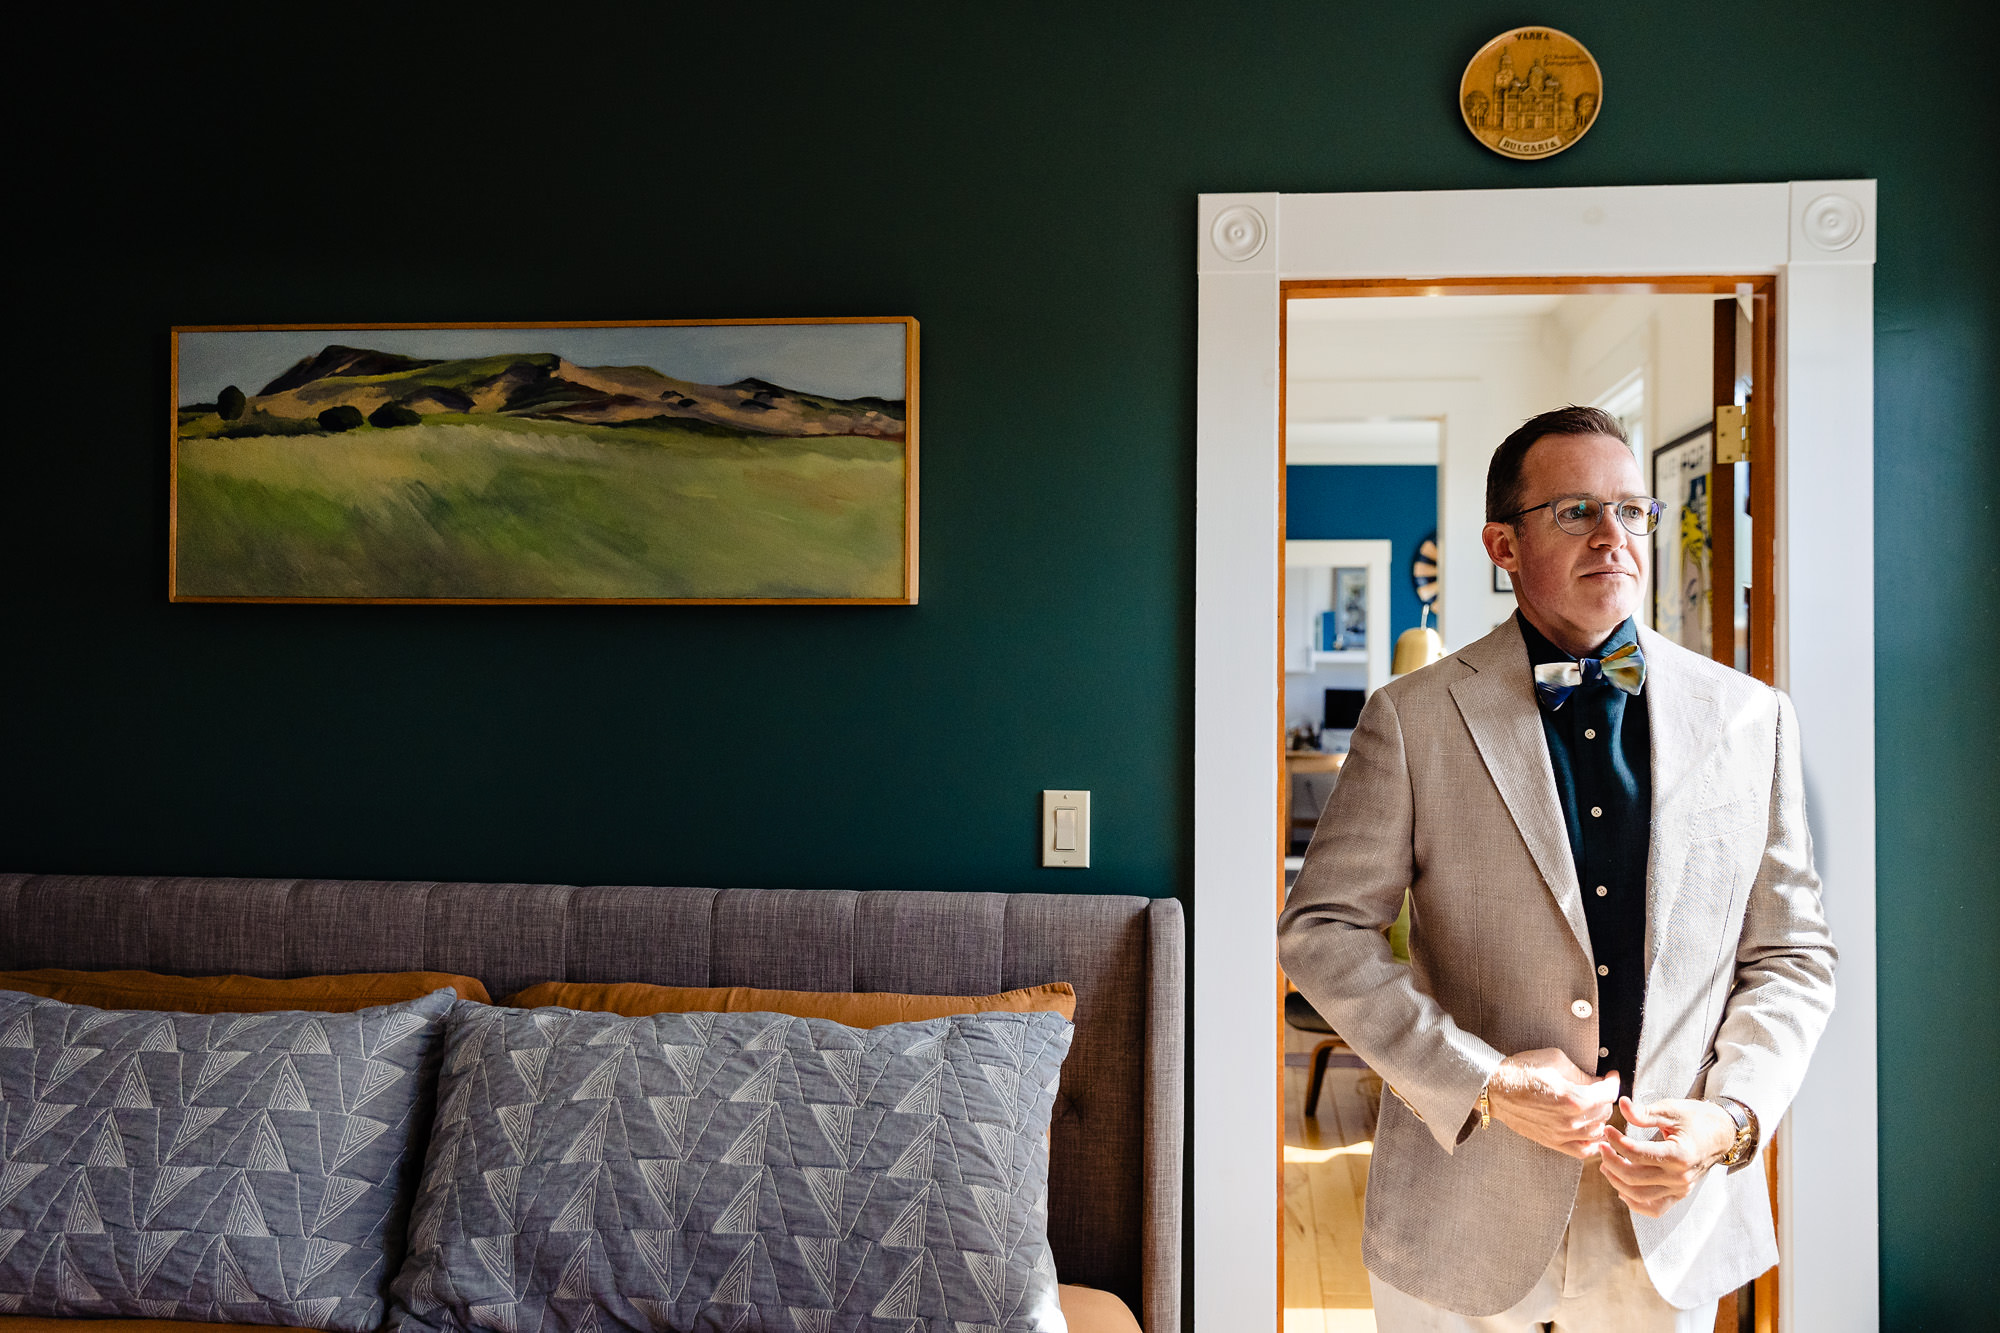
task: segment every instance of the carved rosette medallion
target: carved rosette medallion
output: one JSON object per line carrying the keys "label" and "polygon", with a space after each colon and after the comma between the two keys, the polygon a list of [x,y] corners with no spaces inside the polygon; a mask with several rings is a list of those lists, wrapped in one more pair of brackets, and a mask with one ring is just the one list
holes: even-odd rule
{"label": "carved rosette medallion", "polygon": [[1842,195],[1829,193],[1816,198],[1806,207],[1803,217],[1804,230],[1811,243],[1823,250],[1834,252],[1846,249],[1858,239],[1864,227],[1864,217],[1859,205]]}
{"label": "carved rosette medallion", "polygon": [[1485,147],[1510,158],[1531,160],[1552,156],[1572,146],[1595,122],[1601,110],[1603,93],[1601,72],[1596,61],[1575,37],[1549,27],[1521,27],[1501,34],[1484,45],[1465,68],[1460,91],[1460,109],[1468,129]]}
{"label": "carved rosette medallion", "polygon": [[1235,205],[1221,211],[1214,220],[1211,230],[1211,241],[1218,254],[1230,262],[1241,263],[1255,257],[1263,248],[1267,234],[1266,221],[1259,211],[1247,205]]}

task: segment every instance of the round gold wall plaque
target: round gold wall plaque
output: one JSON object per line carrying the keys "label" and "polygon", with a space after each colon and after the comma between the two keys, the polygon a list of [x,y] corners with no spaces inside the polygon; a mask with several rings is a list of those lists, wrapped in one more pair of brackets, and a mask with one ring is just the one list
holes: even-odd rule
{"label": "round gold wall plaque", "polygon": [[1461,80],[1460,105],[1466,125],[1482,144],[1506,157],[1529,160],[1552,156],[1575,144],[1597,119],[1602,103],[1602,74],[1596,61],[1576,38],[1547,27],[1521,27],[1494,37],[1471,59]]}

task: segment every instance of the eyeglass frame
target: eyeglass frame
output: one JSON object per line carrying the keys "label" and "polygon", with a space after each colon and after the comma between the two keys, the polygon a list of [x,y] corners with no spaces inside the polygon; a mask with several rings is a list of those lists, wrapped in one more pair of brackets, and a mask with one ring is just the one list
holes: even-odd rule
{"label": "eyeglass frame", "polygon": [[[1552,519],[1559,530],[1569,535],[1587,536],[1597,531],[1603,522],[1605,513],[1610,512],[1618,525],[1633,536],[1646,536],[1656,532],[1667,506],[1658,497],[1637,495],[1607,500],[1588,493],[1568,493],[1494,520],[1503,523],[1513,523],[1527,514],[1545,508],[1550,510]],[[1586,501],[1600,507],[1595,521],[1581,531],[1573,531],[1564,525],[1556,515],[1555,506],[1574,500]],[[1652,526],[1636,531],[1615,513],[1616,508],[1632,501],[1647,501]]]}

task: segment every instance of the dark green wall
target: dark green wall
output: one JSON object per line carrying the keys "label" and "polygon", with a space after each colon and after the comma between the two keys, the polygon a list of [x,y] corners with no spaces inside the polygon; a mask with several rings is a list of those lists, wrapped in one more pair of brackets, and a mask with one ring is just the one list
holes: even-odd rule
{"label": "dark green wall", "polygon": [[[296,9],[100,11],[13,46],[11,204],[34,232],[10,257],[12,420],[0,513],[7,560],[0,667],[0,866],[39,870],[1191,892],[1194,197],[1200,190],[1347,190],[1879,177],[1877,493],[1884,1327],[1967,1329],[1995,1308],[2000,917],[1991,650],[2000,633],[1992,9],[1982,3],[1543,5],[1538,11],[1452,0],[1425,5],[865,6],[469,6],[419,24],[419,6],[344,9],[304,27]],[[923,604],[915,609],[452,609],[171,606],[165,602],[166,328],[174,322],[553,319],[909,312],[923,320]],[[1579,148],[1543,164],[1507,163],[1473,144],[1453,111],[1457,70],[1487,36],[1528,19],[1569,28],[1592,46],[1609,80],[1604,117]],[[1096,792],[1096,867],[1084,874],[1033,868],[1037,790],[1059,785]],[[1975,668],[1947,671],[1936,653],[1958,643]]]}

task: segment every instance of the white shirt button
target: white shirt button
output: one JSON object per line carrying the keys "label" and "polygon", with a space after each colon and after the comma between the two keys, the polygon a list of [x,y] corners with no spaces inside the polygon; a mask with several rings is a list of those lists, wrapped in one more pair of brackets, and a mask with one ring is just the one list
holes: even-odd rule
{"label": "white shirt button", "polygon": [[1591,1016],[1593,1009],[1590,1001],[1580,999],[1572,1002],[1571,1009],[1572,1014],[1579,1019],[1587,1019]]}
{"label": "white shirt button", "polygon": [[1598,1054],[1600,1058],[1608,1058],[1610,1053],[1607,1047],[1601,1047],[1598,1050]]}
{"label": "white shirt button", "polygon": [[1595,891],[1597,896],[1603,897],[1608,895],[1608,888],[1602,885],[1598,885]]}
{"label": "white shirt button", "polygon": [[1591,809],[1591,815],[1594,817],[1601,817],[1602,812],[1601,807],[1593,806]]}
{"label": "white shirt button", "polygon": [[1608,965],[1598,965],[1597,971],[1600,976],[1607,976],[1609,971]]}
{"label": "white shirt button", "polygon": [[1584,734],[1587,739],[1594,739],[1596,734],[1594,728],[1586,728]]}

